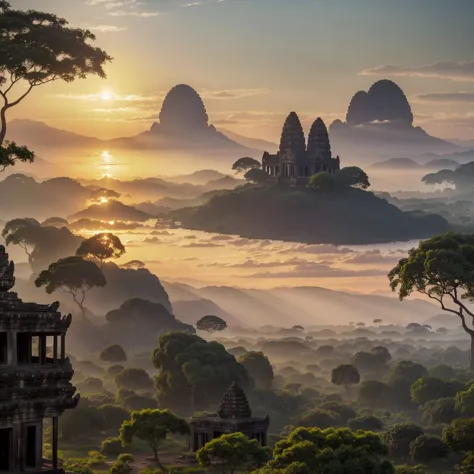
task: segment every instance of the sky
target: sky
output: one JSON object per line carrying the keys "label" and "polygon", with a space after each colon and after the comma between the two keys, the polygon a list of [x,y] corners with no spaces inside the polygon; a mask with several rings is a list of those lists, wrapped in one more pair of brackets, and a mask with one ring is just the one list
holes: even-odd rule
{"label": "sky", "polygon": [[396,81],[405,92],[414,110],[415,123],[434,135],[446,138],[474,139],[474,55],[472,51],[474,2],[470,0],[9,0],[13,8],[49,11],[68,19],[71,25],[92,30],[97,36],[95,44],[108,52],[115,60],[106,66],[107,79],[90,78],[70,84],[55,82],[36,89],[30,97],[12,111],[9,118],[25,118],[44,121],[52,126],[102,138],[133,135],[150,127],[168,90],[179,82],[189,84],[201,94],[213,124],[243,135],[277,141],[286,115],[294,109],[307,127],[319,115],[329,124],[336,118],[343,120],[351,97],[359,90],[367,90],[375,80],[386,78]]}

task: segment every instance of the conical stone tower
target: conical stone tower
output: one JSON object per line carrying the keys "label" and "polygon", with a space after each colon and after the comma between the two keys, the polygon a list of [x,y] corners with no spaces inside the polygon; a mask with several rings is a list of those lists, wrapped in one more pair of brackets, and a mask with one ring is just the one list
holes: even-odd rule
{"label": "conical stone tower", "polygon": [[308,145],[307,149],[308,153],[311,157],[319,154],[323,160],[330,160],[332,156],[331,153],[331,149],[328,131],[324,122],[319,116],[313,124],[310,131],[308,139]]}
{"label": "conical stone tower", "polygon": [[234,382],[225,393],[218,412],[219,417],[223,419],[240,419],[251,418],[252,414],[247,398],[243,390]]}
{"label": "conical stone tower", "polygon": [[304,154],[306,150],[305,137],[301,123],[298,116],[295,112],[291,112],[288,116],[284,124],[281,137],[280,146],[280,153],[289,150],[293,151],[296,155],[300,154]]}

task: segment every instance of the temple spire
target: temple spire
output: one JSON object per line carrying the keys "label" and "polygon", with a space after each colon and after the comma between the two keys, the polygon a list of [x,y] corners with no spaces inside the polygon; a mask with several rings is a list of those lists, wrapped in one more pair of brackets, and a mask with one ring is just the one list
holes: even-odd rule
{"label": "temple spire", "polygon": [[247,398],[243,390],[242,390],[234,381],[224,395],[218,413],[219,417],[223,419],[246,419],[251,418],[252,414]]}
{"label": "temple spire", "polygon": [[308,144],[307,150],[310,155],[318,153],[320,154],[321,158],[329,160],[331,159],[331,149],[329,137],[327,129],[325,123],[319,116],[313,124],[310,131],[308,139]]}
{"label": "temple spire", "polygon": [[295,112],[291,112],[288,116],[284,124],[281,137],[280,146],[280,152],[283,152],[287,150],[291,150],[297,154],[304,153],[306,149],[305,138],[302,126],[298,116]]}

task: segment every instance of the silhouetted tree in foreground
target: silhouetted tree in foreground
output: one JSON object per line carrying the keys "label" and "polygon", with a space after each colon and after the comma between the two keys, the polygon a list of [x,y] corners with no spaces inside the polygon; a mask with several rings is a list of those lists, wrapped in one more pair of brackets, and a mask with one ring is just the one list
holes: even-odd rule
{"label": "silhouetted tree in foreground", "polygon": [[126,250],[119,238],[115,235],[111,233],[99,233],[83,241],[77,250],[76,255],[86,258],[94,258],[100,261],[102,267],[106,260],[117,259],[121,257],[126,251]]}
{"label": "silhouetted tree in foreground", "polygon": [[[398,291],[401,300],[409,296],[415,291],[425,295],[431,299],[437,301],[443,310],[459,317],[463,328],[469,335],[471,339],[471,350],[470,369],[474,370],[474,330],[472,326],[474,322],[474,310],[466,304],[474,300],[474,235],[447,233],[421,242],[418,247],[410,250],[408,257],[401,260],[398,264],[389,274],[390,285],[393,291]],[[469,320],[471,327],[467,326]]]}
{"label": "silhouetted tree in foreground", "polygon": [[58,290],[63,290],[72,295],[74,301],[80,309],[83,320],[87,321],[84,305],[86,294],[92,287],[102,287],[106,285],[106,280],[100,268],[93,262],[85,260],[80,257],[74,256],[61,259],[51,264],[47,270],[42,271],[35,281],[37,287],[45,286],[47,294],[50,294]]}
{"label": "silhouetted tree in foreground", "polygon": [[7,129],[7,112],[24,100],[34,88],[57,80],[68,82],[91,75],[105,76],[103,65],[112,59],[105,51],[90,45],[87,41],[95,41],[95,36],[88,30],[68,27],[68,21],[53,14],[32,10],[24,11],[12,9],[10,3],[4,0],[0,0],[0,155],[0,172],[17,161],[32,162],[35,154],[25,147],[16,145],[14,142],[4,145]]}

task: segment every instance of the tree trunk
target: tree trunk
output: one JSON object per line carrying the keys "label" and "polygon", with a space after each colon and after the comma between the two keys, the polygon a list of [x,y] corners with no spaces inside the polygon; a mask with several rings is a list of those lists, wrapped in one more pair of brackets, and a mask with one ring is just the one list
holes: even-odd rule
{"label": "tree trunk", "polygon": [[0,146],[1,146],[6,136],[6,129],[7,125],[6,120],[6,109],[3,107],[0,111],[0,125],[1,123],[0,130]]}
{"label": "tree trunk", "polygon": [[474,371],[474,332],[470,332],[469,334],[471,339],[470,359],[470,370],[473,371]]}
{"label": "tree trunk", "polygon": [[157,448],[153,448],[154,456],[156,464],[159,468],[161,471],[165,472],[165,468],[161,463],[158,456],[158,450]]}

